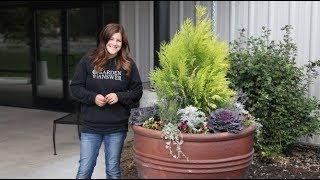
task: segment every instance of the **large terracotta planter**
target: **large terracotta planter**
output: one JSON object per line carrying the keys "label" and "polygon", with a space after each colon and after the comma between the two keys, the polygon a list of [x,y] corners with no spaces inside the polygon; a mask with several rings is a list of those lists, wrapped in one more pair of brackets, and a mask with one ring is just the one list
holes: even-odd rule
{"label": "large terracotta planter", "polygon": [[161,137],[161,131],[152,130],[139,126],[133,125],[132,127],[134,134],[134,161],[135,161],[139,178],[152,179],[172,178],[176,179],[181,178],[185,179],[224,178],[245,178],[247,170],[248,170],[253,158],[254,149],[253,148],[253,137],[256,127],[252,126],[246,129],[240,134],[225,133],[213,134],[182,134],[183,140],[182,150],[185,155],[189,157],[189,161],[183,158],[179,159],[173,158],[165,147],[165,142]]}

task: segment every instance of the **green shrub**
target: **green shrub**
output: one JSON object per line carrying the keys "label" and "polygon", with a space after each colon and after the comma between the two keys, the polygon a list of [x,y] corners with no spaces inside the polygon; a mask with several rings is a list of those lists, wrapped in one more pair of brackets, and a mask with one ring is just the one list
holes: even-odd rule
{"label": "green shrub", "polygon": [[161,68],[157,68],[156,70],[151,72],[150,78],[152,87],[154,87],[158,97],[167,101],[178,100],[181,109],[191,105],[208,114],[218,107],[223,107],[229,104],[234,91],[229,88],[229,82],[226,78],[227,71],[229,67],[229,63],[226,58],[228,55],[228,47],[226,43],[217,41],[212,30],[212,24],[210,19],[205,17],[206,9],[202,7],[198,7],[196,25],[189,19],[186,20],[170,42],[162,44],[159,53],[160,64]]}
{"label": "green shrub", "polygon": [[278,42],[270,41],[270,30],[263,27],[263,32],[261,37],[248,37],[244,36],[244,30],[242,30],[240,38],[231,43],[231,49],[230,56],[231,64],[228,76],[230,79],[232,88],[242,91],[247,94],[248,99],[245,105],[247,110],[255,116],[262,125],[261,134],[255,138],[256,142],[255,145],[260,155],[267,158],[282,153],[288,152],[301,136],[316,132],[319,128],[319,115],[316,115],[318,103],[316,99],[307,97],[308,87],[311,82],[309,79],[314,71],[314,66],[319,64],[319,62],[309,64],[302,67],[296,67],[297,48],[290,36],[290,26],[286,26],[282,29],[285,32],[282,40]]}

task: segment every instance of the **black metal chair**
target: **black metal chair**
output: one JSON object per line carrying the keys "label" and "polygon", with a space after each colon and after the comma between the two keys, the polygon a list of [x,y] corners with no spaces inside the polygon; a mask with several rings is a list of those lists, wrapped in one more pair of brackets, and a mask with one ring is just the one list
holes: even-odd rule
{"label": "black metal chair", "polygon": [[56,143],[55,139],[56,129],[56,124],[62,124],[77,125],[78,129],[78,134],[79,140],[81,139],[80,128],[81,123],[80,118],[80,104],[79,102],[75,102],[75,112],[69,113],[55,120],[54,119],[53,126],[53,139],[54,155],[58,155],[56,153]]}

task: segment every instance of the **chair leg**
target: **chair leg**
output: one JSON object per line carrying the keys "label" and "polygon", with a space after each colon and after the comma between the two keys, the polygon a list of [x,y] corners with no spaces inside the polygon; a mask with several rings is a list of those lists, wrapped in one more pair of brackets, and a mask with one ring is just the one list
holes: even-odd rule
{"label": "chair leg", "polygon": [[54,123],[53,126],[53,141],[54,151],[54,155],[58,155],[56,153],[56,148],[55,137],[56,127],[56,123]]}
{"label": "chair leg", "polygon": [[81,139],[80,126],[79,124],[78,124],[77,126],[78,130],[78,135],[80,141]]}

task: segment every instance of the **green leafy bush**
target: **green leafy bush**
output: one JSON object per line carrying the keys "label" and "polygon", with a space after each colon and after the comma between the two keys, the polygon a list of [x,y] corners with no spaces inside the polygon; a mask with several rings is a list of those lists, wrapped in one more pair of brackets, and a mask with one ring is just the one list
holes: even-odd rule
{"label": "green leafy bush", "polygon": [[316,99],[307,97],[308,87],[311,82],[310,79],[315,66],[320,62],[314,62],[302,67],[296,67],[297,49],[290,36],[291,26],[286,26],[282,29],[284,32],[284,36],[282,40],[278,42],[270,41],[270,30],[263,27],[263,32],[261,37],[251,37],[247,38],[244,34],[244,29],[240,34],[240,38],[231,43],[231,49],[230,56],[231,64],[228,76],[230,79],[232,88],[242,91],[247,94],[248,99],[245,105],[247,110],[253,114],[263,126],[260,134],[256,138],[255,148],[259,152],[261,156],[269,158],[274,155],[288,152],[301,136],[319,131],[319,116],[316,112],[318,103]]}
{"label": "green leafy bush", "polygon": [[151,84],[155,89],[158,97],[167,101],[178,100],[180,107],[178,108],[184,108],[191,105],[208,114],[218,107],[223,107],[229,104],[234,91],[229,88],[229,82],[226,78],[227,71],[229,67],[229,63],[226,58],[228,55],[228,48],[226,43],[217,40],[212,30],[212,24],[210,19],[205,17],[206,9],[203,7],[197,7],[197,16],[196,25],[189,19],[185,20],[180,30],[179,30],[168,44],[162,43],[159,54],[160,64],[161,68],[158,68],[154,71],[152,71],[150,76]]}

